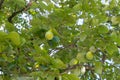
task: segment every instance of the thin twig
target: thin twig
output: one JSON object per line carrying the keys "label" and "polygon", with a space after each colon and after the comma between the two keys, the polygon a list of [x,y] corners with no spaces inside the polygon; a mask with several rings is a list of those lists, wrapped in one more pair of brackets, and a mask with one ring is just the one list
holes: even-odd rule
{"label": "thin twig", "polygon": [[69,71],[77,68],[78,67],[86,66],[85,67],[85,69],[88,70],[94,70],[94,67],[89,65],[76,64],[72,66],[68,66],[67,68],[61,70],[61,74]]}
{"label": "thin twig", "polygon": [[13,12],[11,16],[8,17],[8,21],[11,23],[13,23],[12,19],[18,14],[24,11],[27,11],[30,7],[32,5],[32,1],[30,1],[25,7],[17,11]]}
{"label": "thin twig", "polygon": [[102,63],[104,63],[106,59],[106,57],[105,52],[104,54],[103,52]]}

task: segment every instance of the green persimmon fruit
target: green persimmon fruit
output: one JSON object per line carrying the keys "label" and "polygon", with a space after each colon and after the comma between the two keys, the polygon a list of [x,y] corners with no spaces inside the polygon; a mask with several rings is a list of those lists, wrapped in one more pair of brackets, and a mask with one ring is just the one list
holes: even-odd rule
{"label": "green persimmon fruit", "polygon": [[94,56],[92,52],[90,51],[89,50],[86,54],[86,58],[89,60],[92,60]]}
{"label": "green persimmon fruit", "polygon": [[51,32],[50,30],[45,33],[45,38],[48,40],[52,40],[54,36],[52,32],[52,30]]}

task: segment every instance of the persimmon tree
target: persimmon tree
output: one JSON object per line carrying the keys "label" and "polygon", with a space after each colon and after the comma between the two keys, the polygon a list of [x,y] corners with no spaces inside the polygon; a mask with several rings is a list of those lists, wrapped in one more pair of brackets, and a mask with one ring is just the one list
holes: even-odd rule
{"label": "persimmon tree", "polygon": [[120,80],[120,54],[119,50],[120,46],[120,6],[120,0],[0,0],[0,57],[0,73],[1,79],[6,80],[16,79],[19,77],[29,77],[34,80],[110,80]]}

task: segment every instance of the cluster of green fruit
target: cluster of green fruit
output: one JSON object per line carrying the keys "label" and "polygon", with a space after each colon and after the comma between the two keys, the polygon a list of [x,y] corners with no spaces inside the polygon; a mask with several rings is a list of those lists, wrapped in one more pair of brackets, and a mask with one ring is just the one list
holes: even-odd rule
{"label": "cluster of green fruit", "polygon": [[47,39],[48,43],[51,47],[53,47],[57,46],[60,41],[60,39],[61,38],[57,37],[61,35],[56,31],[57,30],[53,28],[49,30],[45,33],[45,38]]}
{"label": "cluster of green fruit", "polygon": [[96,53],[96,48],[93,46],[92,45],[89,49],[89,50],[86,54],[86,58],[89,60],[93,60],[94,56],[95,51]]}
{"label": "cluster of green fruit", "polygon": [[[88,60],[88,61],[93,61],[94,58],[94,54],[96,52],[96,48],[93,46],[90,47],[88,52],[81,52],[77,54],[76,58],[74,58],[69,63],[70,66],[77,65],[82,62],[83,63],[83,62],[86,62]],[[86,71],[86,67],[84,65],[81,65],[81,67],[80,67],[81,69],[78,68],[78,69],[76,69],[73,71],[73,73],[77,74],[77,75],[82,74],[83,75],[85,74]],[[98,70],[99,67],[100,67],[100,69],[101,69],[101,65],[100,66],[97,65],[99,64],[98,62],[95,64],[95,72],[97,72],[97,73],[102,73],[102,70]],[[100,63],[101,64],[101,63]]]}
{"label": "cluster of green fruit", "polygon": [[[82,53],[78,53],[77,57],[72,59],[69,64],[71,65],[69,66],[77,65],[80,60],[81,63],[83,59],[84,61],[84,55],[83,57]],[[75,69],[75,70],[76,71],[72,72],[78,76],[80,74],[84,75],[86,71],[86,67],[85,66],[81,66],[81,69],[77,68],[79,69]],[[94,56],[93,52],[89,51],[85,54],[85,58],[88,60],[93,60]]]}

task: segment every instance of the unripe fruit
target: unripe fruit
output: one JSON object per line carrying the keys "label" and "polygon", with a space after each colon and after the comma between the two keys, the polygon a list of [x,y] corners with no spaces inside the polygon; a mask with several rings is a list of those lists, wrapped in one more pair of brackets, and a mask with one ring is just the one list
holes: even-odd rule
{"label": "unripe fruit", "polygon": [[51,31],[47,31],[45,35],[45,38],[48,40],[52,40],[54,36],[52,32]]}
{"label": "unripe fruit", "polygon": [[39,67],[38,63],[36,66],[35,64],[35,68],[39,68]]}
{"label": "unripe fruit", "polygon": [[39,68],[39,64],[37,63],[35,63],[35,67],[36,69]]}
{"label": "unripe fruit", "polygon": [[94,57],[92,52],[90,51],[86,53],[86,57],[88,60],[92,60],[93,58]]}
{"label": "unripe fruit", "polygon": [[74,14],[73,13],[72,17],[75,18],[78,16]]}
{"label": "unripe fruit", "polygon": [[74,58],[70,61],[70,65],[76,65],[78,62],[78,60]]}

